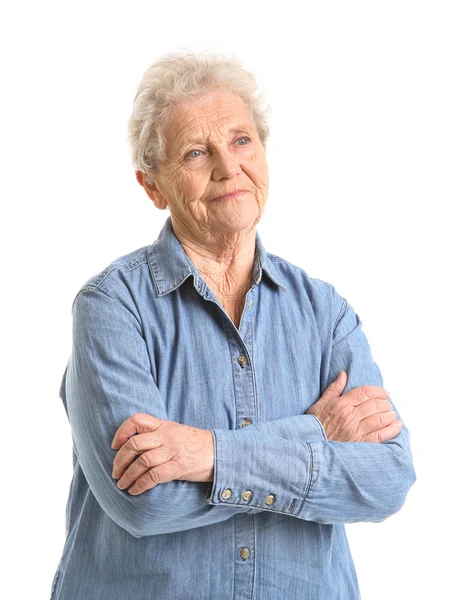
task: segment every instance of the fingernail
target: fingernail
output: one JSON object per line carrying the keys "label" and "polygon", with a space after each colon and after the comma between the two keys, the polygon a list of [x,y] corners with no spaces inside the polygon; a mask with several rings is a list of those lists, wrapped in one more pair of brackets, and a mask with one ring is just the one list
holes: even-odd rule
{"label": "fingernail", "polygon": [[119,481],[117,484],[117,487],[121,489],[123,489],[125,487],[123,482]]}

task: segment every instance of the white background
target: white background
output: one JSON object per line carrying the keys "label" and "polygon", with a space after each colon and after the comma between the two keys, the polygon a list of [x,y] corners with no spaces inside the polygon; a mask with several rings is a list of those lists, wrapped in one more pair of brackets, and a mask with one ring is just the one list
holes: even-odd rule
{"label": "white background", "polygon": [[16,2],[0,14],[1,85],[2,311],[3,418],[2,423],[2,546],[9,552],[1,585],[5,598],[48,599],[65,538],[65,509],[72,473],[70,427],[57,392],[71,348],[71,303],[81,285],[117,257],[154,241],[168,214],[157,210],[136,182],[129,156],[126,127],[135,91],[145,68],[164,53],[185,48],[229,51],[257,76],[273,109],[268,150],[271,184],[266,213],[258,228],[266,249],[304,268],[310,275],[331,282],[359,313],[385,384],[410,431],[418,479],[401,511],[382,523],[347,526],[363,599],[447,598],[450,566],[450,430],[451,414],[450,223],[452,146],[451,37],[450,2],[401,0],[321,2],[206,1],[186,2],[60,2]]}

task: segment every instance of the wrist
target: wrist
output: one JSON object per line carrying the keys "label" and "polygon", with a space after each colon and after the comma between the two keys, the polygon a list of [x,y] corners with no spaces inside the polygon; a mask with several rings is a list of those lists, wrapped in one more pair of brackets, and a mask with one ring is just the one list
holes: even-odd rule
{"label": "wrist", "polygon": [[213,482],[214,476],[214,438],[211,430],[196,429],[196,447],[194,451],[194,463],[190,474],[185,478],[187,481],[206,482]]}

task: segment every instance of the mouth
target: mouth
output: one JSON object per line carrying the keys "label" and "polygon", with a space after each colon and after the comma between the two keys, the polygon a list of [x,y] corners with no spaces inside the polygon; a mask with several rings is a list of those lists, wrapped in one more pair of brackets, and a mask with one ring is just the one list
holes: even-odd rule
{"label": "mouth", "polygon": [[245,193],[248,193],[248,190],[243,189],[239,189],[224,195],[220,196],[211,200],[215,202],[226,200],[239,196]]}

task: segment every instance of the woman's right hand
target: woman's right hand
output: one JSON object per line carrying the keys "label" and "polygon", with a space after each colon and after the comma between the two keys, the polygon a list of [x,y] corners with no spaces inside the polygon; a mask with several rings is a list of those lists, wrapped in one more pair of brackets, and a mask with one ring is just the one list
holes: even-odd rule
{"label": "woman's right hand", "polygon": [[381,443],[396,437],[402,428],[403,424],[397,417],[388,399],[389,393],[381,387],[375,386],[361,386],[353,389],[345,394],[341,395],[346,386],[347,378],[345,371],[341,371],[336,380],[331,383],[319,400],[308,409],[307,414],[311,414],[317,417],[323,426],[328,440],[344,442],[370,442]]}

